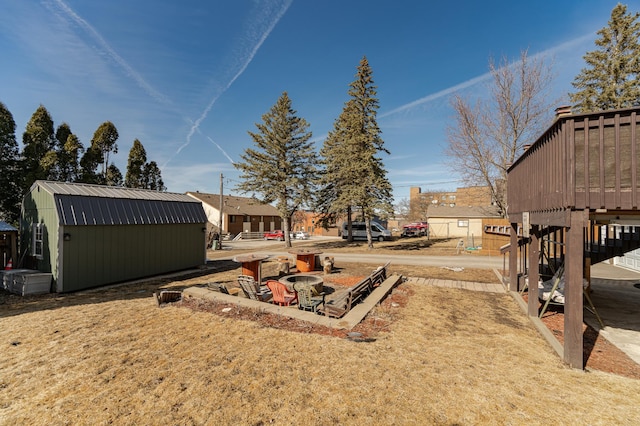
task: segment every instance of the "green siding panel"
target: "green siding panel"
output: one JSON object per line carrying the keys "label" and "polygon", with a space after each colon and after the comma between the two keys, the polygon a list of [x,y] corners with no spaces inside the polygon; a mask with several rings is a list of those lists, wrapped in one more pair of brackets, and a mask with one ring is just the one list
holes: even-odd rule
{"label": "green siding panel", "polygon": [[[57,270],[58,238],[58,217],[52,197],[44,191],[33,191],[26,196],[23,202],[21,220],[21,253],[27,251],[25,259],[28,267],[34,267],[43,272],[51,272],[55,278]],[[32,223],[44,223],[43,245],[43,259],[36,259],[31,257],[32,244]]]}
{"label": "green siding panel", "polygon": [[64,231],[71,234],[71,240],[63,242],[64,264],[63,286],[62,291],[67,292],[135,279],[200,266],[205,262],[204,244],[205,238],[201,224],[161,225],[67,226]]}

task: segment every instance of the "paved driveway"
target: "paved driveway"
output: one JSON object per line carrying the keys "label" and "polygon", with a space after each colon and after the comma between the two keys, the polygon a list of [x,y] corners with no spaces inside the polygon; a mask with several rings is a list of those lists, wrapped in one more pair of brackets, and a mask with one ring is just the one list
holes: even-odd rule
{"label": "paved driveway", "polygon": [[[459,266],[467,268],[494,269],[502,269],[503,265],[503,260],[502,256],[487,256],[465,253],[458,255],[449,256],[415,255],[397,255],[366,253],[354,253],[332,252],[323,252],[322,256],[331,256],[340,262],[386,263],[390,261],[395,264],[430,266],[448,266],[452,267]],[[283,246],[284,242],[257,240],[247,240],[245,241],[237,241],[223,242],[223,248],[236,249],[246,249],[255,250],[256,254],[264,254],[275,256],[287,253],[288,249]],[[312,241],[328,241],[335,240],[337,237],[319,237],[313,236]],[[230,255],[229,258],[234,257]]]}

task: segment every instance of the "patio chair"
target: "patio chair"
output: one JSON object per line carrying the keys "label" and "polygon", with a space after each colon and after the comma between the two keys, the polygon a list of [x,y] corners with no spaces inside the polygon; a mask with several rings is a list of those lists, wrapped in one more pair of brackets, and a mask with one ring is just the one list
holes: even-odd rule
{"label": "patio chair", "polygon": [[252,276],[244,275],[238,275],[238,282],[243,291],[247,297],[253,300],[262,301],[268,301],[273,297],[271,291],[265,287],[261,287],[255,280]]}
{"label": "patio chair", "polygon": [[288,290],[286,286],[280,282],[275,280],[269,280],[265,283],[270,290],[273,295],[273,303],[282,306],[289,306],[298,300],[297,292],[292,293]]}
{"label": "patio chair", "polygon": [[229,295],[237,296],[239,294],[240,290],[241,289],[235,288],[227,288],[227,286],[225,284],[221,283],[218,287],[219,291],[222,293]]}
{"label": "patio chair", "polygon": [[313,297],[314,291],[313,287],[305,284],[305,285],[296,286],[295,289],[297,293],[298,299],[298,309],[306,311],[317,312],[319,305],[324,305],[325,301],[325,294],[326,293],[322,292],[318,295],[321,297]]}

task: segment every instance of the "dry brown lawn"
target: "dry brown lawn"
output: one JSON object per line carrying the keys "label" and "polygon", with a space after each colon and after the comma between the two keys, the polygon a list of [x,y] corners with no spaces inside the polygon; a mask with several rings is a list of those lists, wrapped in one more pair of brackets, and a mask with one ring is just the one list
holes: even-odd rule
{"label": "dry brown lawn", "polygon": [[[640,424],[640,381],[605,373],[576,371],[565,367],[508,295],[496,295],[404,283],[399,289],[411,295],[405,304],[388,305],[395,320],[365,342],[313,333],[276,329],[232,315],[187,308],[181,302],[158,308],[150,293],[160,288],[181,288],[234,278],[238,268],[221,261],[219,271],[206,275],[148,281],[81,293],[22,298],[2,294],[0,305],[0,424],[177,424],[244,424],[248,425],[281,424]],[[338,265],[356,275],[372,266]]]}

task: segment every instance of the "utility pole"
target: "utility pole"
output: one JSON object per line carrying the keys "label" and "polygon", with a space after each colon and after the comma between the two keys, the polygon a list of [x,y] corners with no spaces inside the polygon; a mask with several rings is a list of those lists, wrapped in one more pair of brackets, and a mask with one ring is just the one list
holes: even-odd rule
{"label": "utility pole", "polygon": [[223,204],[224,206],[223,199],[223,175],[221,172],[220,177],[220,187],[219,210],[219,223],[218,242],[217,247],[218,249],[222,249],[222,245],[221,243],[222,239],[223,225]]}

